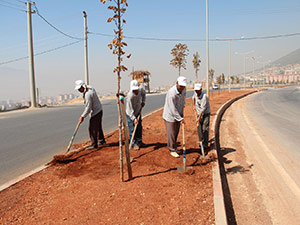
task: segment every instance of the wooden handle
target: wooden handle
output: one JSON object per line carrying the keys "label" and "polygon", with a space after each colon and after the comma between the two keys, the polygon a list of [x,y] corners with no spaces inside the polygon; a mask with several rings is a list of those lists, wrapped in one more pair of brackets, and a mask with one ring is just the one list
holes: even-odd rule
{"label": "wooden handle", "polygon": [[185,141],[185,126],[183,122],[182,126],[182,130],[183,142],[183,150],[186,150]]}
{"label": "wooden handle", "polygon": [[[135,134],[138,124],[136,124],[134,128],[134,130],[132,134],[132,136],[130,142],[129,149],[131,149],[133,142],[133,141]],[[141,115],[141,114],[142,113],[140,113],[137,119],[138,123]]]}
{"label": "wooden handle", "polygon": [[69,152],[70,149],[76,134],[79,128],[80,124],[80,122],[78,122],[74,132],[72,136],[68,146],[67,149],[66,153]]}

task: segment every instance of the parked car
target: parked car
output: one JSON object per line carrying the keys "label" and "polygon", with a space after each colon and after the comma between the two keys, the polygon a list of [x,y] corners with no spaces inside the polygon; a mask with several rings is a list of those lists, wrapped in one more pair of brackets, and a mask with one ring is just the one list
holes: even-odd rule
{"label": "parked car", "polygon": [[217,84],[214,84],[213,86],[213,90],[219,90],[220,88],[221,87]]}

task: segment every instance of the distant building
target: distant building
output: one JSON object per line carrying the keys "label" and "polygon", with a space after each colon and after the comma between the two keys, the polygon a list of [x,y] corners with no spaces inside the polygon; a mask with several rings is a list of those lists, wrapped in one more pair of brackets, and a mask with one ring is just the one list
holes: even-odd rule
{"label": "distant building", "polygon": [[57,97],[57,101],[58,103],[62,103],[64,100],[64,95],[60,95],[58,96]]}
{"label": "distant building", "polygon": [[69,94],[69,99],[71,100],[75,98],[75,95],[73,94]]}
{"label": "distant building", "polygon": [[145,71],[139,70],[141,71],[135,71],[129,74],[131,75],[128,76],[132,76],[132,80],[137,80],[148,93],[150,92],[150,78],[149,78],[151,74],[150,73],[149,71]]}

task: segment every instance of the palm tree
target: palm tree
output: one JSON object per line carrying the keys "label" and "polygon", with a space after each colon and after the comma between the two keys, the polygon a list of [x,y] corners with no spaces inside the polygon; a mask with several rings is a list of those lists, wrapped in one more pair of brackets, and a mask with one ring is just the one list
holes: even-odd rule
{"label": "palm tree", "polygon": [[235,78],[234,76],[230,76],[231,81],[231,85],[232,83],[233,85]]}
{"label": "palm tree", "polygon": [[215,72],[214,69],[210,69],[209,72],[209,80],[212,81],[213,81],[214,73]]}
{"label": "palm tree", "polygon": [[222,74],[221,77],[222,75],[221,81],[222,79],[222,84],[226,83],[225,82],[225,76],[223,72]]}
{"label": "palm tree", "polygon": [[181,68],[186,69],[186,57],[189,53],[188,45],[179,43],[180,44],[176,44],[174,48],[171,50],[171,54],[175,57],[170,61],[170,65],[175,66],[173,67],[178,68],[179,72],[179,77],[180,75]]}
{"label": "palm tree", "polygon": [[196,80],[198,80],[198,73],[201,61],[199,57],[199,55],[197,51],[194,55],[193,53],[193,64],[195,71]]}

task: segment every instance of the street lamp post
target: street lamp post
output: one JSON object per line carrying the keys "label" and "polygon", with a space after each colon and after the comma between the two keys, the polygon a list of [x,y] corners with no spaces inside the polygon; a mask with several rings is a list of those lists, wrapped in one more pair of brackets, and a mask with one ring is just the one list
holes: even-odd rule
{"label": "street lamp post", "polygon": [[252,51],[241,53],[235,52],[235,54],[238,54],[243,56],[244,57],[243,64],[243,68],[244,72],[243,70],[244,74],[244,88],[246,88],[246,61],[247,55],[248,55],[254,52],[253,49]]}
{"label": "street lamp post", "polygon": [[231,43],[232,41],[236,41],[243,40],[243,37],[239,38],[231,39],[220,38],[216,38],[217,41],[228,41],[229,45],[229,66],[228,81],[228,90],[230,94],[231,91],[231,84],[230,80],[231,72]]}
{"label": "street lamp post", "polygon": [[229,94],[231,91],[231,84],[230,80],[231,72],[231,42],[232,40],[227,41],[229,42],[229,67],[228,82],[229,82],[228,86]]}
{"label": "street lamp post", "polygon": [[257,62],[260,63],[263,65],[263,77],[262,75],[263,79],[263,84],[265,87],[266,81],[266,76],[265,69],[265,65],[270,63],[272,61],[270,60],[262,62]]}
{"label": "street lamp post", "polygon": [[207,95],[209,96],[209,31],[208,24],[209,26],[208,21],[208,0],[206,0],[206,71],[207,75],[206,78],[207,82],[206,80]]}

